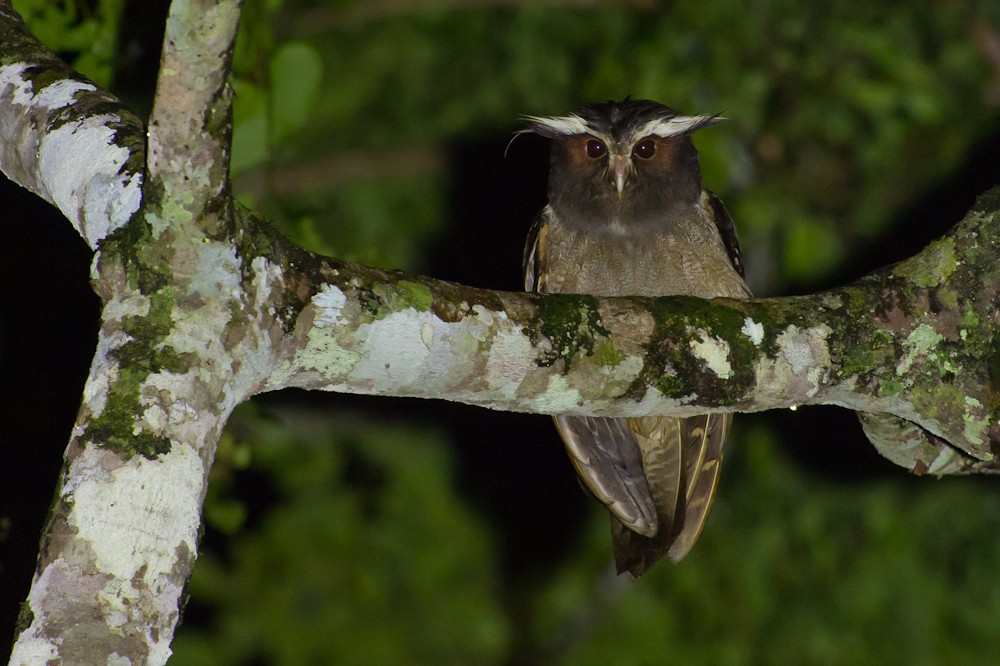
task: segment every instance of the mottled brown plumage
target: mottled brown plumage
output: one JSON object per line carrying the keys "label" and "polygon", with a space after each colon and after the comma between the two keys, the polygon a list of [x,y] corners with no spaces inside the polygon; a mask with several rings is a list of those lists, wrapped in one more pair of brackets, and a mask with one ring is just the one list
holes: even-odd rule
{"label": "mottled brown plumage", "polygon": [[[625,295],[748,296],[733,223],[721,201],[702,187],[697,155],[689,134],[716,121],[717,117],[683,116],[668,107],[644,99],[591,105],[564,117],[528,117],[530,129],[553,140],[548,203],[532,227],[525,250],[524,269],[526,290],[617,296]],[[666,553],[677,562],[689,552],[704,526],[714,494],[731,417],[726,413],[681,419],[656,416],[627,419],[560,415],[554,419],[571,459],[586,487],[610,509],[617,570],[639,576]]]}

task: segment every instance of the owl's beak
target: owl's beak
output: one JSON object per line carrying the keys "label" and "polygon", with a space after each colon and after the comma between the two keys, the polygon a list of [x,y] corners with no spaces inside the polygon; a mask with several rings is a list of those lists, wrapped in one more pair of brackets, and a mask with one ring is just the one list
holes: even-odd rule
{"label": "owl's beak", "polygon": [[623,190],[630,165],[630,158],[627,156],[617,155],[613,157],[613,170],[614,182],[619,198],[623,196]]}

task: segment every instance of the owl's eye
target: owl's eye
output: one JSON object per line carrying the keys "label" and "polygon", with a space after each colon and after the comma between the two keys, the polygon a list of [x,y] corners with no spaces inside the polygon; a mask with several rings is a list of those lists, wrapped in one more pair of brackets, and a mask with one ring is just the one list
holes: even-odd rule
{"label": "owl's eye", "polygon": [[589,139],[586,144],[586,152],[588,156],[593,159],[597,159],[604,156],[606,154],[607,150],[606,146],[600,141],[596,139]]}
{"label": "owl's eye", "polygon": [[642,159],[650,159],[655,155],[656,149],[655,141],[651,139],[646,139],[636,144],[633,150],[634,155]]}

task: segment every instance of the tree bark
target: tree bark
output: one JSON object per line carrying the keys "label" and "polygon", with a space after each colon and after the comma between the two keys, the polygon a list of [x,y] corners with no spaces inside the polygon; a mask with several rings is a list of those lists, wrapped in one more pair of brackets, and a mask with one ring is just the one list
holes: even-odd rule
{"label": "tree bark", "polygon": [[1000,188],[984,195],[962,223],[916,256],[845,287],[804,297],[768,299],[622,298],[496,292],[361,266],[308,253],[232,202],[227,180],[231,95],[225,82],[240,3],[203,0],[174,1],[169,18],[147,156],[142,124],[118,102],[44,51],[26,32],[6,1],[0,4],[0,161],[4,174],[57,206],[95,250],[94,285],[104,304],[99,341],[10,663],[107,663],[112,656],[134,663],[164,664],[182,607],[182,593],[196,555],[201,506],[216,443],[231,409],[252,395],[291,386],[308,389],[455,400],[498,410],[626,416],[760,410],[811,404],[835,404],[863,412],[866,430],[882,454],[917,473],[993,472],[1000,428],[996,390],[1000,222]]}
{"label": "tree bark", "polygon": [[224,330],[242,295],[240,270],[232,239],[232,206],[227,187],[231,95],[226,82],[240,3],[191,0],[172,5],[143,173],[143,127],[116,100],[48,55],[30,38],[8,5],[0,6],[0,50],[9,62],[0,69],[0,166],[8,176],[58,206],[96,253],[92,280],[104,304],[99,340],[42,545],[31,590],[22,611],[11,663],[165,663],[181,610],[183,593],[195,558],[206,481],[218,438],[232,408],[249,394],[238,365],[226,353],[244,356],[240,342],[225,345]]}

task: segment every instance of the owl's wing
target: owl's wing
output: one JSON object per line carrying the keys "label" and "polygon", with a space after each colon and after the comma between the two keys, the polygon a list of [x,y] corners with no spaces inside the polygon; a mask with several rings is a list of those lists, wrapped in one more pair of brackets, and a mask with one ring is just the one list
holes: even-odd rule
{"label": "owl's wing", "polygon": [[637,438],[644,455],[644,462],[651,492],[659,509],[660,529],[653,537],[639,534],[613,521],[612,526],[616,565],[619,572],[628,571],[637,578],[666,553],[676,563],[687,555],[702,531],[715,493],[725,440],[731,419],[729,414],[713,414],[680,419],[669,417],[644,417],[630,420],[630,426]]}
{"label": "owl's wing", "polygon": [[745,277],[740,248],[734,221],[722,201],[713,193],[708,190],[702,190],[702,203],[705,209],[711,214],[733,267],[740,277]]}
{"label": "owl's wing", "polygon": [[687,449],[684,455],[686,487],[683,527],[671,543],[668,553],[673,562],[679,562],[691,549],[703,530],[716,490],[723,454],[723,449],[732,419],[731,414],[712,414],[685,419]]}
{"label": "owl's wing", "polygon": [[[657,527],[656,509],[646,481],[642,463],[642,455],[635,437],[631,432],[626,419],[603,418],[579,416],[556,416],[554,420],[572,461],[584,485],[624,524],[642,534],[655,534]],[[523,264],[525,289],[529,291],[547,292],[546,268],[548,231],[553,214],[547,205],[531,227],[524,251]]]}
{"label": "owl's wing", "polygon": [[549,220],[553,214],[550,207],[546,206],[536,218],[529,231],[523,253],[523,260],[522,264],[524,277],[524,291],[546,292],[543,271],[539,268],[544,265],[547,253],[547,241]]}
{"label": "owl's wing", "polygon": [[[613,515],[630,530],[648,536],[654,535],[658,528],[657,510],[643,468],[643,457],[637,441],[630,429],[628,419],[578,416],[555,416],[554,420],[578,475],[591,493],[607,506]],[[675,473],[678,481],[681,475],[681,461],[678,454]]]}

